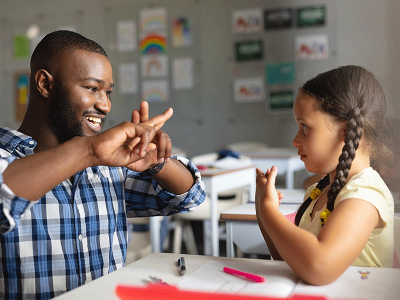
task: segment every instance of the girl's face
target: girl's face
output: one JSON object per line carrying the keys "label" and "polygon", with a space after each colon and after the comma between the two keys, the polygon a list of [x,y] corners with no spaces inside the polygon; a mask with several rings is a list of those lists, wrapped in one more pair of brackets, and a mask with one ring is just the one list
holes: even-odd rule
{"label": "girl's face", "polygon": [[339,156],[341,155],[346,131],[345,123],[336,121],[332,116],[317,109],[317,103],[316,99],[300,91],[294,103],[294,116],[295,120],[298,125],[298,130],[297,134],[292,142],[293,146],[297,148],[301,159],[305,164],[306,169],[310,172],[325,174],[334,172],[339,161]]}

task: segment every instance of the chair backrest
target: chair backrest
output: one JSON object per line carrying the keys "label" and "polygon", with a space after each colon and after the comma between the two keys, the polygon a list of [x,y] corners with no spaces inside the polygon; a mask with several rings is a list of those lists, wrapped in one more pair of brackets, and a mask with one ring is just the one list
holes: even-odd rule
{"label": "chair backrest", "polygon": [[191,160],[193,164],[198,165],[209,165],[213,163],[217,160],[219,156],[218,153],[214,152],[213,153],[209,153],[196,156],[192,157]]}
{"label": "chair backrest", "polygon": [[240,142],[232,143],[227,145],[226,148],[233,151],[241,153],[244,152],[244,153],[249,152],[255,152],[255,151],[263,149],[268,148],[268,145],[266,143],[251,141],[242,141],[244,142]]}

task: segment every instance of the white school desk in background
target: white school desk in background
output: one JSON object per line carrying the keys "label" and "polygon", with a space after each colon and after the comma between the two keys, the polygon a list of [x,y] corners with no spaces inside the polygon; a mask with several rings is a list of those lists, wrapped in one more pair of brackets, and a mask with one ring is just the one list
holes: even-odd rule
{"label": "white school desk in background", "polygon": [[252,162],[260,169],[264,172],[269,169],[274,165],[278,167],[278,175],[282,175],[285,174],[285,179],[286,189],[294,189],[294,172],[305,169],[304,163],[301,161],[296,149],[294,148],[272,148],[265,148],[252,152],[241,152],[240,154],[251,158]]}
{"label": "white school desk in background", "polygon": [[[226,221],[226,234],[227,256],[230,257],[235,257],[234,242],[244,253],[255,254],[269,254],[269,251],[258,225],[256,217],[255,204],[250,202],[245,204],[235,207],[221,213],[220,219]],[[279,209],[284,215],[295,213],[303,201],[305,191],[301,189],[294,189],[292,190],[280,189],[284,196]]]}
{"label": "white school desk in background", "polygon": [[[249,199],[254,200],[255,194],[255,165],[249,165],[249,166],[227,170],[217,169],[213,169],[211,168],[201,172],[202,179],[205,185],[207,196],[211,201],[211,252],[207,249],[205,254],[208,255],[219,256],[219,231],[218,227],[219,217],[217,208],[218,194],[223,192],[242,187],[249,187],[248,191]],[[150,217],[150,231],[152,247],[152,252],[161,252],[160,237],[160,222],[159,217]]]}
{"label": "white school desk in background", "polygon": [[[325,295],[330,299],[342,299],[397,300],[400,293],[400,269],[384,268],[349,267],[341,277],[329,285],[321,286],[312,286],[302,283],[284,261],[276,261],[256,259],[217,257],[198,255],[186,255],[166,253],[154,253],[127,266],[54,298],[58,300],[93,299],[100,300],[116,300],[120,299],[115,293],[116,285],[145,286],[150,282],[150,276],[154,276],[171,285],[177,285],[179,289],[199,288],[204,291],[215,292],[215,286],[226,287],[236,287],[240,285],[252,293],[254,289],[261,289],[261,293],[264,297],[271,296],[271,289],[279,293],[279,290],[289,289],[288,294],[302,294]],[[249,282],[223,272],[221,266],[226,266],[247,272],[255,273],[264,276],[266,280],[263,284]],[[182,255],[185,259],[186,265],[186,275],[181,276],[176,262]],[[232,290],[231,293],[243,293],[243,291]]]}

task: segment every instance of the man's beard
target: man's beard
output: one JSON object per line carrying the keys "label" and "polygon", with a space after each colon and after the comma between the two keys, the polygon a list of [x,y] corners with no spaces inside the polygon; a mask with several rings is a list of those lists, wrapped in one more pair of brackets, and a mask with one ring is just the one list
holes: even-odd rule
{"label": "man's beard", "polygon": [[51,129],[56,136],[60,143],[66,142],[76,136],[84,136],[82,125],[78,119],[72,107],[71,102],[72,101],[68,96],[63,87],[62,84],[56,84],[54,91],[54,97],[49,105],[48,116],[50,123]]}

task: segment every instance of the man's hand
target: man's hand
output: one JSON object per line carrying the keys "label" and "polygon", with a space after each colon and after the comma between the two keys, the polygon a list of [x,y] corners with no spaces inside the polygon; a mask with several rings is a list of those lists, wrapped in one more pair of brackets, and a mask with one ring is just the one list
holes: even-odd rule
{"label": "man's hand", "polygon": [[140,124],[134,124],[130,122],[124,122],[98,135],[91,137],[90,146],[90,151],[94,156],[94,165],[121,166],[125,166],[136,171],[143,171],[149,167],[152,162],[150,153],[156,152],[156,145],[150,141],[158,141],[159,144],[164,142],[155,136],[159,136],[158,131],[172,115],[172,108],[159,115],[158,115],[147,121]]}
{"label": "man's hand", "polygon": [[[158,130],[162,127],[157,126],[157,116],[149,119],[149,106],[147,102],[143,101],[140,106],[140,110],[134,109],[132,113],[131,123],[155,127],[157,131],[155,135],[151,141],[152,146],[154,145],[151,150],[147,152],[145,156],[139,161],[129,167],[132,170],[140,172],[152,167],[159,163],[167,162],[170,160],[172,148],[172,143],[170,137],[164,131]],[[162,114],[169,117],[172,116],[173,112],[172,108],[170,108]]]}

